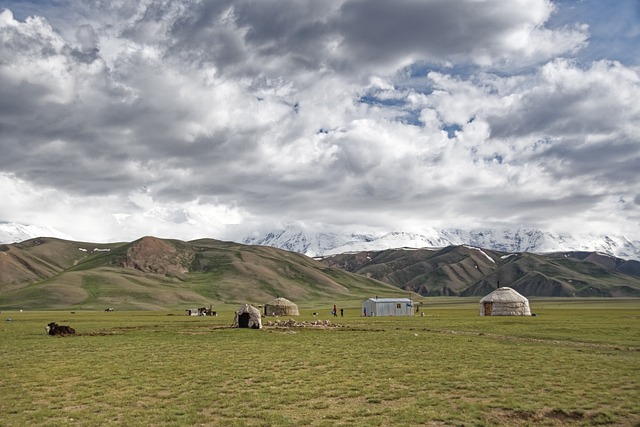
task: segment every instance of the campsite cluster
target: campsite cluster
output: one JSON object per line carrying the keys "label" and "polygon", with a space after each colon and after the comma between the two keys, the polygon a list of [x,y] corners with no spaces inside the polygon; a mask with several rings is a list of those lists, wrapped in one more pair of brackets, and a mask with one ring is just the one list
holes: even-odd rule
{"label": "campsite cluster", "polygon": [[[529,300],[510,287],[499,287],[480,300],[479,316],[531,316]],[[365,317],[388,316],[415,316],[414,308],[417,304],[409,298],[380,298],[376,297],[363,301],[361,307],[361,316]],[[250,304],[244,304],[235,314],[233,327],[259,329],[263,328],[261,311]],[[264,306],[264,316],[297,316],[299,312],[297,305],[284,298],[277,298]],[[301,327],[322,325],[327,326],[332,324],[327,321],[318,321],[307,324],[291,321],[268,322],[267,326],[287,326]],[[334,305],[332,314],[337,317],[337,309]]]}
{"label": "campsite cluster", "polygon": [[[479,312],[479,316],[532,316],[528,300],[512,288],[506,287],[500,287],[481,299]],[[414,310],[414,302],[408,298],[380,298],[376,297],[362,301],[361,312],[362,317],[391,316],[412,316],[416,314]],[[232,328],[240,328],[263,329],[262,312],[252,304],[245,304],[235,312]],[[264,305],[264,315],[277,317],[282,316],[299,316],[299,310],[297,305],[287,299],[279,297]],[[265,323],[267,326],[278,327],[337,327],[328,320],[318,320],[311,322],[299,322],[292,319]],[[69,326],[61,325],[51,322],[46,327],[47,334],[64,336],[75,334],[75,330]],[[209,307],[195,310],[186,310],[188,315],[217,316],[216,312]],[[337,309],[334,305],[332,314],[337,317]],[[113,311],[112,307],[104,311]]]}
{"label": "campsite cluster", "polygon": [[[499,287],[479,301],[479,316],[532,316],[528,299],[510,287]],[[361,303],[361,316],[365,317],[388,316],[414,316],[421,306],[409,298],[369,298]],[[258,329],[262,327],[261,314],[260,310],[251,304],[245,304],[236,312],[233,327]],[[284,298],[280,297],[264,305],[264,316],[296,316],[300,313],[296,304]],[[335,305],[332,311],[333,316],[337,316],[337,309]]]}

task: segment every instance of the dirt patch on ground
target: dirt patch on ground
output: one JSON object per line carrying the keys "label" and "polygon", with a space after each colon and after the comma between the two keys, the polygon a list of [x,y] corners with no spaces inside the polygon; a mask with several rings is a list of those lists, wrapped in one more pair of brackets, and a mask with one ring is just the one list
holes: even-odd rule
{"label": "dirt patch on ground", "polygon": [[480,336],[495,339],[523,342],[528,342],[550,344],[572,347],[581,347],[608,350],[631,351],[640,352],[640,348],[607,344],[592,343],[575,341],[561,340],[551,340],[531,338],[508,336],[479,332],[461,331],[449,330],[431,329],[427,328],[421,330],[425,332],[439,333],[472,336]]}
{"label": "dirt patch on ground", "polygon": [[577,425],[594,425],[613,424],[621,426],[637,426],[638,419],[614,419],[608,414],[596,411],[566,411],[559,409],[546,408],[541,410],[534,411],[507,409],[509,408],[497,408],[486,414],[485,417],[486,421],[492,425],[524,426],[537,425],[549,425],[554,426]]}
{"label": "dirt patch on ground", "polygon": [[118,333],[114,331],[95,331],[97,332],[92,332],[81,334],[76,334],[79,336],[105,336],[118,335]]}
{"label": "dirt patch on ground", "polygon": [[493,425],[504,425],[517,426],[543,424],[546,425],[564,425],[582,419],[582,415],[575,414],[570,415],[558,410],[534,411],[520,410],[516,410],[504,408],[499,408],[487,413],[485,417],[488,422]]}

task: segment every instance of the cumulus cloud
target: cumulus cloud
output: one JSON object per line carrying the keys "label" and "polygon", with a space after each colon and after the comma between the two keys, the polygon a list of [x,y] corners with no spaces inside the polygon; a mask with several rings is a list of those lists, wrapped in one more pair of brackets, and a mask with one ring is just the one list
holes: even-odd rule
{"label": "cumulus cloud", "polygon": [[[75,236],[61,218],[77,215],[83,237],[104,239],[158,233],[175,237],[223,237],[244,225],[275,224],[283,218],[353,227],[394,229],[403,224],[454,226],[504,225],[553,227],[592,224],[594,229],[605,231],[602,223],[638,231],[637,189],[640,124],[638,69],[612,58],[583,62],[577,55],[589,44],[589,28],[580,20],[547,26],[559,7],[548,0],[489,1],[317,1],[105,2],[98,0],[67,9],[41,8],[42,16],[17,17],[7,8],[0,15],[0,167],[2,185],[16,195],[0,211],[0,220],[44,222]],[[40,214],[39,194],[49,194],[50,208]],[[38,10],[37,6],[15,3],[17,10]]]}
{"label": "cumulus cloud", "polygon": [[445,62],[449,63],[470,62],[486,65],[496,65],[504,61],[519,61],[540,60],[580,48],[586,42],[586,27],[579,27],[551,31],[541,28],[554,9],[553,3],[545,0],[535,1],[526,0],[507,2],[494,1],[472,2],[453,2],[441,0],[427,2],[413,1],[401,2],[403,7],[381,0],[367,1],[359,0],[344,3],[337,21],[347,54],[370,65],[387,66],[390,71],[417,61]]}

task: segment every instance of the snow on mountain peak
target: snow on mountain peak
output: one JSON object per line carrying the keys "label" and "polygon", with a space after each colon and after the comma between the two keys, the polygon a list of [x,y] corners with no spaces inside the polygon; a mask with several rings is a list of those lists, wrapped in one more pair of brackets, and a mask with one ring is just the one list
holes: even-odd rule
{"label": "snow on mountain peak", "polygon": [[[261,234],[255,233],[240,240],[245,244],[270,246],[304,254],[311,257],[331,255],[350,252],[375,251],[399,248],[440,248],[452,245],[465,245],[477,248],[489,249],[508,253],[529,252],[545,253],[578,251],[587,252],[596,252],[625,259],[640,260],[640,241],[630,240],[622,236],[606,235],[573,235],[525,228],[511,229],[440,229],[426,228],[421,230],[403,231],[395,231],[384,233],[360,232],[346,232],[325,226],[314,227],[289,224],[279,229]],[[74,240],[71,236],[49,227],[42,227],[17,223],[4,222],[0,224],[0,243],[14,243],[38,237],[54,237],[69,240]],[[162,212],[154,211],[151,216],[176,223],[194,222],[193,212]]]}
{"label": "snow on mountain peak", "polygon": [[341,234],[332,231],[310,232],[301,228],[293,226],[288,226],[283,229],[269,232],[261,236],[251,236],[243,238],[241,243],[255,245],[270,246],[304,254],[311,257],[324,255],[328,247],[329,248],[339,247],[356,242],[365,242],[375,240],[376,236],[365,234]]}
{"label": "snow on mountain peak", "polygon": [[397,248],[438,248],[453,245],[466,245],[477,248],[491,249],[503,252],[535,252],[540,253],[578,251],[596,251],[626,259],[640,259],[640,241],[631,241],[621,236],[595,236],[591,235],[575,236],[563,233],[553,233],[535,229],[520,228],[515,230],[479,229],[470,230],[452,229],[435,230],[431,228],[420,231],[395,231],[384,234],[374,234],[342,233],[325,229],[318,233],[290,225],[283,229],[267,233],[261,236],[246,237],[242,242],[248,244],[271,246],[312,256],[324,256],[351,252],[376,251]]}
{"label": "snow on mountain peak", "polygon": [[40,237],[53,237],[68,240],[73,240],[72,237],[55,229],[48,227],[43,227],[32,225],[28,225],[11,222],[0,223],[0,243],[12,243],[21,242],[30,239]]}

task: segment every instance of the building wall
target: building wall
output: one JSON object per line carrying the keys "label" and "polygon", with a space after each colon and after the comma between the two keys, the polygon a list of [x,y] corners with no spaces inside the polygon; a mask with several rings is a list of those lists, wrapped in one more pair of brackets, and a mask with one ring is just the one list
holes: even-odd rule
{"label": "building wall", "polygon": [[299,315],[299,311],[297,307],[291,306],[279,306],[265,305],[265,314],[268,316],[292,316]]}
{"label": "building wall", "polygon": [[413,306],[407,306],[407,301],[378,301],[369,299],[362,303],[362,313],[364,316],[364,310],[366,307],[366,316],[414,316]]}
{"label": "building wall", "polygon": [[[530,316],[531,314],[528,302],[486,302],[484,303],[480,302],[480,316]],[[490,309],[490,313],[486,311]]]}

